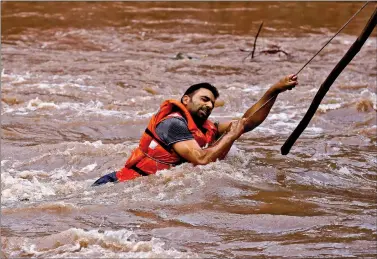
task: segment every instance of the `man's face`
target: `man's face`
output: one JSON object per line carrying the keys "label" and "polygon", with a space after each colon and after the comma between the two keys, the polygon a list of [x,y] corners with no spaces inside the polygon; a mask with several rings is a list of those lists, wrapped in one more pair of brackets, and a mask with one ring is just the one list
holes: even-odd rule
{"label": "man's face", "polygon": [[210,90],[203,88],[199,88],[191,97],[187,95],[186,94],[183,98],[183,102],[195,121],[202,123],[209,117],[214,107],[215,99],[215,98],[213,94]]}

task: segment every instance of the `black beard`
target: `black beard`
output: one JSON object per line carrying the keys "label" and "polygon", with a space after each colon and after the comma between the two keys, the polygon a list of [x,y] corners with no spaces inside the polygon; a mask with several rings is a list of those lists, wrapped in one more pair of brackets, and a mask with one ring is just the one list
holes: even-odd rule
{"label": "black beard", "polygon": [[195,123],[198,127],[201,127],[207,119],[208,118],[202,118],[198,116],[194,115],[192,115],[192,117]]}
{"label": "black beard", "polygon": [[[202,117],[197,114],[199,113],[193,113],[195,114],[191,114],[192,117],[195,123],[198,127],[201,127],[207,119],[208,119],[209,115],[205,117]],[[197,111],[199,112],[201,110]]]}

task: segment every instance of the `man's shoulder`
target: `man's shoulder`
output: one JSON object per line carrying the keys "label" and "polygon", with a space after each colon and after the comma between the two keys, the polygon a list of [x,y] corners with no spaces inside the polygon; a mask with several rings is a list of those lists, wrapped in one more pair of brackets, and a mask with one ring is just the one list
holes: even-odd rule
{"label": "man's shoulder", "polygon": [[157,126],[158,128],[161,124],[162,125],[166,128],[170,128],[169,129],[178,127],[179,128],[183,127],[184,128],[188,128],[187,120],[182,116],[176,116],[172,115],[174,116],[168,117],[160,122]]}
{"label": "man's shoulder", "polygon": [[170,117],[172,118],[167,118],[162,121],[157,125],[156,130],[157,135],[158,135],[163,142],[167,145],[171,145],[177,142],[183,141],[186,140],[193,139],[193,136],[188,127],[187,122],[184,117]]}

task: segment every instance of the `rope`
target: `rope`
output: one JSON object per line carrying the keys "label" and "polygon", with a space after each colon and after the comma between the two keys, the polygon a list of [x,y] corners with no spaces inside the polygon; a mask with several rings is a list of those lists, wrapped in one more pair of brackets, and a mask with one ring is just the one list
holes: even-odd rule
{"label": "rope", "polygon": [[329,44],[333,38],[334,38],[345,28],[358,13],[363,9],[364,9],[369,2],[370,1],[367,1],[350,19],[343,25],[333,37],[329,39],[323,47],[307,62],[295,75],[298,75],[304,67],[305,68],[311,61],[312,60]]}
{"label": "rope", "polygon": [[[298,75],[303,69],[304,68],[320,53],[331,41],[334,38],[343,30],[358,13],[370,2],[368,1],[349,19],[340,29],[339,29],[333,37],[329,39],[323,47],[307,62],[305,64],[295,75]],[[274,95],[268,100],[251,115],[250,114],[249,118],[252,116],[261,109],[274,98],[278,95]]]}

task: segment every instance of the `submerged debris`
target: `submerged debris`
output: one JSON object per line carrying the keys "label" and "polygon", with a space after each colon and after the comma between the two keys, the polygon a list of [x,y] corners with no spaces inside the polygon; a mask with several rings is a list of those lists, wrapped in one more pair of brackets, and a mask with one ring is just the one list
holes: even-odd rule
{"label": "submerged debris", "polygon": [[254,57],[254,55],[256,47],[256,42],[260,32],[263,26],[263,20],[259,27],[258,31],[254,39],[253,50],[243,59],[243,63],[245,61],[247,57],[251,55],[251,59],[255,58]]}
{"label": "submerged debris", "polygon": [[[292,55],[286,51],[282,49],[281,48],[281,47],[277,45],[272,44],[268,46],[268,48],[263,50],[258,53],[263,54],[273,54],[282,53],[289,57],[293,56]],[[252,50],[247,49],[239,48],[240,51],[245,52],[250,52],[243,60],[242,62],[253,53],[254,49]]]}
{"label": "submerged debris", "polygon": [[180,52],[172,59],[176,60],[187,59],[192,59],[194,58],[190,56],[181,52]]}
{"label": "submerged debris", "polygon": [[150,87],[146,87],[142,90],[144,90],[149,93],[153,95],[159,94],[158,93],[158,92],[152,88]]}
{"label": "submerged debris", "polygon": [[281,47],[277,45],[270,45],[268,49],[264,50],[263,50],[259,53],[268,54],[272,54],[281,53],[279,52],[286,54],[284,55],[289,56],[291,55],[287,52],[281,49]]}

